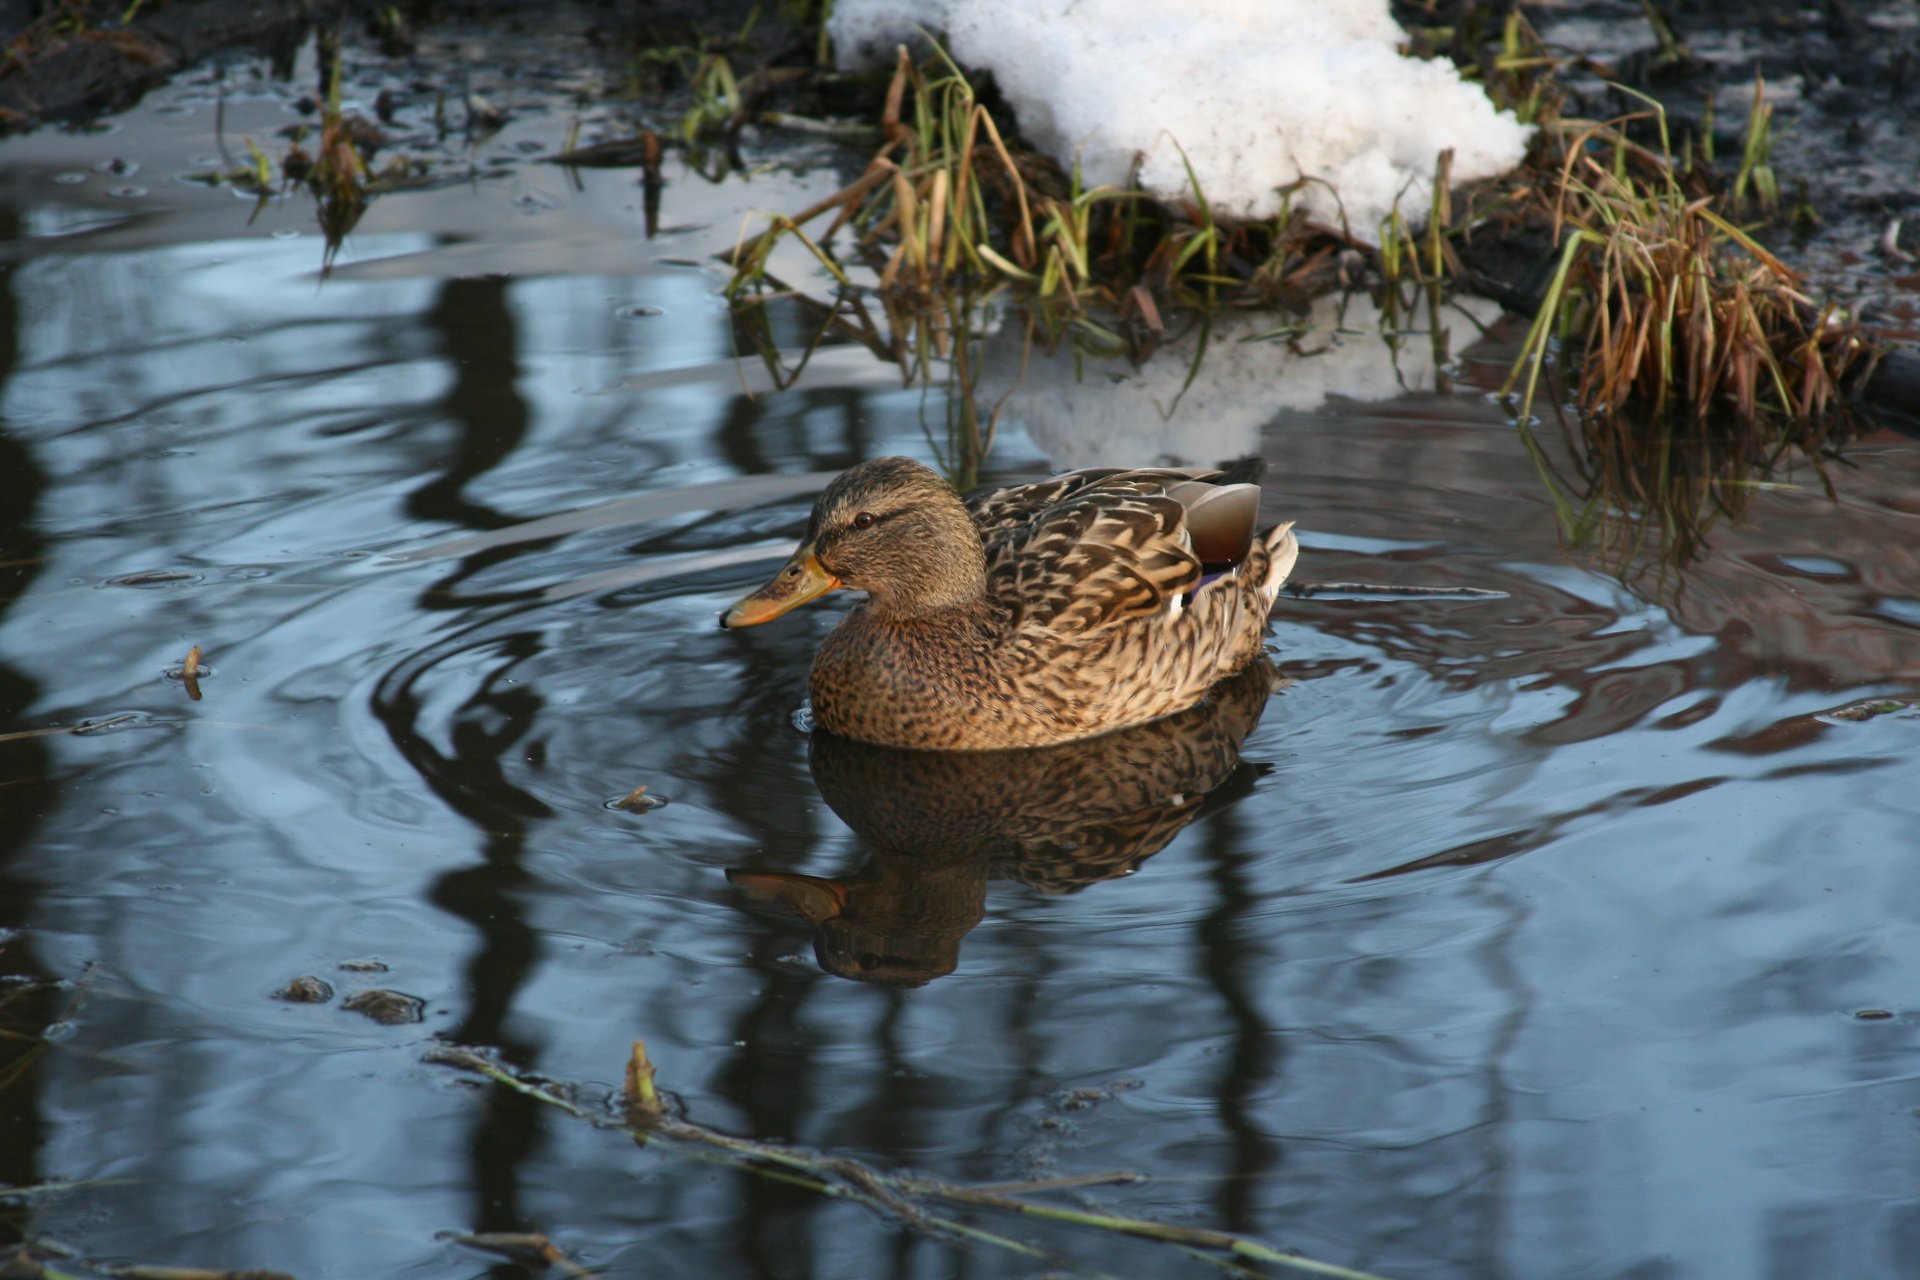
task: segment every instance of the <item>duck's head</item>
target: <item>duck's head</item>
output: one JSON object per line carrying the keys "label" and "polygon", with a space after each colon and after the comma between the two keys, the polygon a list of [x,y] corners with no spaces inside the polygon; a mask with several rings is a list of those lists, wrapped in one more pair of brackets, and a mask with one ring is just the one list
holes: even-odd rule
{"label": "duck's head", "polygon": [[907,616],[978,599],[985,587],[985,552],[965,506],[941,476],[909,458],[885,457],[863,463],[838,476],[818,497],[802,545],[765,586],[731,606],[721,617],[722,627],[745,627],[765,622],[841,586],[868,591],[874,610],[885,616]]}

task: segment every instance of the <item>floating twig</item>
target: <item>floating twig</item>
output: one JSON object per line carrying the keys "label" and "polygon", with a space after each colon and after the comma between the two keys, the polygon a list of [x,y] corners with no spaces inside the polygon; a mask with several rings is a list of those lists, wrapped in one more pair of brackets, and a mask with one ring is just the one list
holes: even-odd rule
{"label": "floating twig", "polygon": [[[625,1124],[610,1121],[579,1106],[550,1087],[527,1081],[472,1050],[451,1046],[430,1050],[424,1060],[468,1070],[595,1125],[622,1127],[638,1143],[862,1204],[915,1229],[949,1234],[1086,1273],[1086,1269],[1029,1244],[930,1211],[927,1201],[993,1210],[1156,1241],[1190,1252],[1234,1273],[1242,1273],[1241,1259],[1256,1260],[1341,1280],[1380,1280],[1371,1274],[1290,1254],[1260,1241],[1228,1232],[1175,1226],[1127,1216],[1053,1206],[1024,1199],[1007,1187],[968,1187],[928,1177],[886,1173],[854,1160],[728,1135],[677,1116],[668,1109],[655,1083],[656,1071],[642,1041],[636,1040],[625,1067]],[[1089,1179],[1065,1179],[1032,1185],[1035,1191],[1135,1179],[1140,1175],[1102,1174]]]}
{"label": "floating twig", "polygon": [[537,1268],[556,1267],[564,1274],[576,1277],[594,1276],[600,1273],[576,1263],[546,1235],[538,1232],[516,1233],[491,1232],[485,1233],[464,1233],[444,1231],[435,1234],[438,1239],[503,1256],[515,1262]]}
{"label": "floating twig", "polygon": [[1385,584],[1350,582],[1301,582],[1287,584],[1283,589],[1287,594],[1302,598],[1326,594],[1343,594],[1392,597],[1410,599],[1440,598],[1457,599],[1505,599],[1510,593],[1500,590],[1470,587],[1438,587],[1404,584]]}

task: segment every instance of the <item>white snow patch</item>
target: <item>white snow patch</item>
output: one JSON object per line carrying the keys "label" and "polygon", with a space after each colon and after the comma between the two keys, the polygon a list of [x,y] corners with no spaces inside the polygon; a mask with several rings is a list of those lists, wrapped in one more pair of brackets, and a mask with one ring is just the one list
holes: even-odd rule
{"label": "white snow patch", "polygon": [[1078,158],[1086,185],[1129,185],[1138,156],[1138,184],[1161,198],[1191,198],[1182,148],[1215,211],[1236,217],[1270,217],[1282,207],[1278,191],[1306,177],[1318,179],[1291,197],[1318,219],[1338,225],[1342,209],[1353,233],[1371,240],[1395,203],[1415,223],[1424,218],[1437,154],[1451,145],[1457,183],[1497,175],[1521,160],[1530,132],[1445,62],[1402,57],[1396,49],[1405,36],[1381,0],[1017,0],[837,0],[829,26],[842,67],[887,65],[897,43],[920,44],[915,25],[946,36],[949,50],[963,68],[991,70],[1028,140],[1069,168]]}

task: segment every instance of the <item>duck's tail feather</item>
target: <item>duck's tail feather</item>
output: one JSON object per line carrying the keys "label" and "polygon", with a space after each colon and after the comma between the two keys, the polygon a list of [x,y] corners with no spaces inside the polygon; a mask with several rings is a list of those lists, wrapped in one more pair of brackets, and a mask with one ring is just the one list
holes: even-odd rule
{"label": "duck's tail feather", "polygon": [[1294,521],[1287,521],[1270,529],[1258,538],[1266,553],[1267,562],[1264,574],[1256,588],[1269,610],[1272,606],[1281,588],[1289,578],[1299,555],[1298,539],[1293,532]]}

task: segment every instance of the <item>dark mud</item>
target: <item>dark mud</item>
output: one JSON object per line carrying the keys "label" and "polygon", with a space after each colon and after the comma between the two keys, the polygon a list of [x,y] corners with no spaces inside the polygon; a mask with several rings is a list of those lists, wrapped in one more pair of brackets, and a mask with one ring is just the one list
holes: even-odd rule
{"label": "dark mud", "polygon": [[[623,76],[640,50],[667,44],[699,45],[703,38],[741,31],[755,6],[733,0],[670,0],[664,3],[544,3],[540,0],[480,0],[468,3],[413,3],[390,5],[338,0],[173,0],[129,5],[126,0],[0,0],[0,40],[8,54],[0,63],[0,131],[51,123],[76,124],[131,107],[148,91],[211,57],[260,55],[288,75],[298,46],[322,31],[401,64],[415,54],[422,37],[466,36],[479,59],[505,71],[555,36],[571,36],[580,43],[580,61]],[[761,57],[772,57],[794,34],[776,17],[754,23],[746,47]],[[441,67],[457,80],[459,68]]]}
{"label": "dark mud", "polygon": [[0,6],[0,35],[9,55],[0,62],[0,127],[17,129],[45,123],[77,123],[134,105],[147,91],[213,54],[230,50],[261,54],[287,66],[300,43],[310,37],[315,24],[337,15],[341,6],[328,0],[217,0],[140,6],[137,12],[116,1],[55,5],[26,0],[8,0]]}

